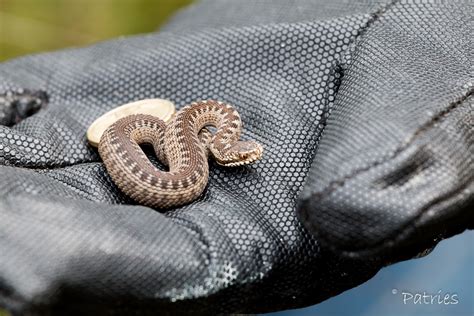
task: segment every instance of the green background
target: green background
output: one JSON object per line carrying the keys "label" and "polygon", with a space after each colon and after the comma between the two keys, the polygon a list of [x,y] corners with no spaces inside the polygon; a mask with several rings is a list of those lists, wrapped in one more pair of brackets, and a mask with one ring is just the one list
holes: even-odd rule
{"label": "green background", "polygon": [[168,20],[175,11],[191,3],[191,0],[0,0],[0,62],[21,55],[58,49],[66,47],[87,45],[99,41],[123,35],[151,32]]}

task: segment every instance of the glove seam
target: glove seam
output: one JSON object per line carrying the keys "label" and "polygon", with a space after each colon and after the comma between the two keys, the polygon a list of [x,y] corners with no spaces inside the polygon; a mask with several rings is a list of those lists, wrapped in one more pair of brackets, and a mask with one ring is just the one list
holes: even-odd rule
{"label": "glove seam", "polygon": [[[388,244],[393,244],[399,241],[403,241],[407,235],[407,231],[411,229],[416,230],[420,219],[434,207],[454,197],[459,195],[468,188],[474,178],[474,176],[469,178],[466,184],[460,187],[459,186],[451,190],[444,195],[440,196],[430,203],[420,211],[420,213],[415,216],[413,220],[392,233],[390,237],[387,237],[381,240],[372,246],[363,248],[356,250],[352,251],[348,250],[342,250],[342,254],[343,253],[347,255],[356,254],[356,253],[361,255],[368,254],[371,252],[376,252],[384,248]],[[434,236],[429,237],[428,239],[435,237],[439,240],[444,239],[444,234],[438,234],[438,237]]]}
{"label": "glove seam", "polygon": [[[399,228],[395,231],[390,236],[380,240],[376,244],[354,250],[345,250],[341,247],[334,246],[329,244],[329,240],[322,235],[318,235],[318,240],[328,244],[329,248],[340,251],[343,255],[350,256],[364,256],[378,251],[388,244],[393,244],[397,241],[403,240],[403,236],[406,236],[406,231],[412,228],[416,229],[419,219],[434,207],[458,195],[462,192],[466,190],[471,183],[474,177],[470,177],[465,185],[456,188],[437,198],[422,209],[422,211],[413,218],[413,221]],[[317,226],[312,223],[306,213],[303,214],[303,218],[315,232],[317,230]],[[443,236],[442,235],[437,238],[441,240]]]}

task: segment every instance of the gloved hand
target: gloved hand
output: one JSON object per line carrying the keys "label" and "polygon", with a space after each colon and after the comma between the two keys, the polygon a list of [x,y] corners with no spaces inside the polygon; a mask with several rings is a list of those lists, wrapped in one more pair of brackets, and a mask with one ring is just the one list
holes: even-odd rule
{"label": "gloved hand", "polygon": [[[472,202],[472,125],[470,55],[468,22],[469,8],[465,2],[420,4],[314,1],[215,1],[207,0],[181,13],[160,33],[111,41],[90,47],[16,59],[0,65],[0,93],[20,88],[46,92],[50,104],[12,127],[0,127],[0,305],[18,313],[137,313],[142,314],[171,313],[262,312],[309,305],[331,297],[372,277],[384,264],[417,254],[441,239],[472,225],[472,217],[466,209]],[[180,107],[195,100],[213,98],[234,104],[244,122],[244,139],[254,139],[264,145],[264,158],[256,164],[229,170],[211,161],[209,183],[203,195],[191,204],[165,212],[133,204],[110,180],[94,148],[88,145],[84,134],[93,119],[121,104],[144,98],[167,98]]]}

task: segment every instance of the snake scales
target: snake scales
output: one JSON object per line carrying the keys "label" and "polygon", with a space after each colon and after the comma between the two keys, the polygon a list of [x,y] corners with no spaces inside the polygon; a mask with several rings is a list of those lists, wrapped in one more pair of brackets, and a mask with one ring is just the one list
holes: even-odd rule
{"label": "snake scales", "polygon": [[[186,106],[174,115],[168,124],[154,116],[141,114],[131,115],[121,119],[110,126],[101,137],[98,150],[108,172],[115,183],[123,192],[138,202],[151,207],[164,208],[186,204],[198,197],[206,187],[209,175],[208,156],[212,155],[221,166],[238,166],[254,162],[262,156],[263,150],[261,145],[253,141],[239,141],[242,125],[239,114],[232,106],[213,100],[195,102]],[[146,143],[151,144],[159,160],[168,167],[170,171],[163,171],[155,167],[149,160],[139,145]],[[205,126],[213,126],[217,129],[213,135]]]}

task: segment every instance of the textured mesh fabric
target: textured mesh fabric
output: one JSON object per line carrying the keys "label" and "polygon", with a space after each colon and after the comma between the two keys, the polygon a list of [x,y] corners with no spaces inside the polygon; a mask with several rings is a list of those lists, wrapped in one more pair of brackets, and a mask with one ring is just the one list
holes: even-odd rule
{"label": "textured mesh fabric", "polygon": [[439,239],[474,226],[474,162],[473,43],[468,34],[472,33],[473,5],[463,6],[455,2],[436,4],[409,2],[389,6],[354,42],[342,59],[344,77],[339,88],[336,100],[302,194],[299,215],[321,243],[342,254],[361,257],[380,255],[391,260],[412,255],[424,246],[428,247]]}
{"label": "textured mesh fabric", "polygon": [[[398,253],[362,257],[360,250],[398,247],[408,257],[473,224],[467,208],[472,201],[472,91],[472,50],[468,25],[469,7],[466,2],[403,3],[328,1],[206,1],[196,4],[177,16],[159,33],[115,40],[88,47],[21,58],[0,64],[0,93],[19,88],[45,91],[50,101],[46,108],[11,127],[0,126],[0,305],[20,313],[110,312],[147,314],[185,312],[208,314],[220,312],[261,312],[311,305],[366,281]],[[243,139],[255,139],[264,145],[264,159],[253,165],[231,169],[210,162],[210,181],[203,195],[191,204],[165,212],[137,205],[117,190],[107,174],[95,150],[86,144],[85,131],[94,118],[119,105],[133,100],[158,97],[172,100],[179,108],[194,100],[212,98],[234,104],[244,121]],[[403,227],[412,222],[402,238],[391,238]]]}

